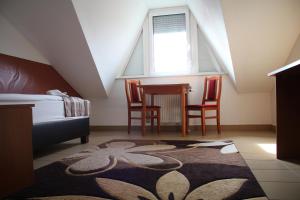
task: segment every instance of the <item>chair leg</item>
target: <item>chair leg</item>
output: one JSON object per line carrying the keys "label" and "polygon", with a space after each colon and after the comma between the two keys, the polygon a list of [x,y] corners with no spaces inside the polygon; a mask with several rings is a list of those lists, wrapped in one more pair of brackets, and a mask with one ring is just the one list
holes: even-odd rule
{"label": "chair leg", "polygon": [[216,110],[217,114],[217,128],[218,134],[221,134],[221,130],[220,121],[220,110],[218,109]]}
{"label": "chair leg", "polygon": [[[154,110],[151,110],[150,115],[150,120],[151,128],[151,132],[153,132],[154,128]],[[154,95],[151,95],[151,106],[154,106]]]}
{"label": "chair leg", "polygon": [[160,132],[160,109],[159,109],[155,112],[157,112],[157,119],[156,117],[157,121],[157,134],[161,133]]}
{"label": "chair leg", "polygon": [[202,131],[202,135],[203,137],[206,133],[206,129],[205,118],[205,109],[201,109],[201,123]]}
{"label": "chair leg", "polygon": [[185,119],[186,117],[186,134],[190,133],[189,132],[189,120],[188,113],[189,115],[188,110],[186,110]]}
{"label": "chair leg", "polygon": [[128,134],[130,134],[131,130],[131,111],[128,111]]}
{"label": "chair leg", "polygon": [[151,131],[153,131],[154,127],[154,111],[151,110],[150,115]]}

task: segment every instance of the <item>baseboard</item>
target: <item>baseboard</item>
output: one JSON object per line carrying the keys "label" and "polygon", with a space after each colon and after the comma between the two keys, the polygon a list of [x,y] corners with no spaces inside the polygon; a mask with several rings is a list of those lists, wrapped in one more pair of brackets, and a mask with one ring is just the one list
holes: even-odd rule
{"label": "baseboard", "polygon": [[[264,124],[260,124],[258,125],[221,125],[221,130],[224,131],[271,131],[276,132],[276,126],[272,125]],[[122,126],[90,126],[90,130],[93,131],[127,131],[127,126],[120,125]],[[177,125],[172,125],[174,126],[168,125],[162,125],[161,127],[161,131],[179,131],[181,130],[181,126]],[[201,126],[199,125],[193,125],[188,128],[192,131],[199,131],[201,130]],[[208,131],[213,131],[217,130],[215,125],[207,125],[206,127]],[[139,126],[132,126],[132,130],[139,130],[142,128]],[[150,126],[146,126],[148,127],[146,128],[150,130]]]}

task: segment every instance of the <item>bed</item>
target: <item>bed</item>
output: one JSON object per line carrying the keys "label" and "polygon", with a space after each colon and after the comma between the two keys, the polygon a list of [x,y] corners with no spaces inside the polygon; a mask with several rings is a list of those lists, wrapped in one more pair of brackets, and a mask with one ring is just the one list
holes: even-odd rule
{"label": "bed", "polygon": [[81,138],[81,143],[87,143],[89,134],[89,116],[71,117],[65,117],[65,111],[63,98],[59,96],[49,95],[42,95],[20,94],[5,94],[1,93],[0,96],[0,104],[33,104],[35,105],[32,110],[33,124],[32,136],[33,144],[33,149],[36,150],[55,144],[77,138]]}

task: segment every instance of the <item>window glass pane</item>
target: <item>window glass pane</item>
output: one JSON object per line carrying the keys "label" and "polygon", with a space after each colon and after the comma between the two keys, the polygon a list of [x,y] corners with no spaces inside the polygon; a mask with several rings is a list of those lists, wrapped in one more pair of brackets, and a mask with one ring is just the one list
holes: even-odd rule
{"label": "window glass pane", "polygon": [[156,16],[153,17],[153,42],[154,64],[154,73],[161,74],[181,74],[190,72],[189,56],[187,36],[186,28],[186,24],[185,13],[181,14],[168,15]]}

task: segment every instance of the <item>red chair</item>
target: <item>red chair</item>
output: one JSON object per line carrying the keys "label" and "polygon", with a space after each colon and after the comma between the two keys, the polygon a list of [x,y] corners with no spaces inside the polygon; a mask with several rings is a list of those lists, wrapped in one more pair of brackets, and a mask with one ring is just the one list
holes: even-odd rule
{"label": "red chair", "polygon": [[[220,76],[216,76],[212,77],[205,77],[204,91],[201,105],[187,105],[186,108],[186,113],[187,129],[188,131],[189,123],[189,119],[192,118],[201,118],[202,131],[202,135],[205,135],[206,129],[206,125],[205,120],[208,119],[213,119],[215,118],[217,122],[217,126],[218,134],[222,133],[221,132],[220,119],[220,101],[222,85],[222,77]],[[206,111],[216,111],[216,115],[214,116],[206,116]],[[189,114],[189,111],[201,111],[200,115],[193,115]]]}
{"label": "red chair", "polygon": [[[141,84],[140,80],[129,80],[125,79],[125,88],[127,100],[128,108],[128,134],[130,134],[131,130],[131,120],[134,119],[142,120],[142,117],[132,117],[132,112],[142,112],[143,108],[142,93],[142,89],[138,86]],[[146,106],[146,112],[150,111],[150,115],[146,114],[146,118],[150,118],[151,124],[151,128],[153,131],[154,123],[154,119],[158,120],[157,121],[157,133],[161,132],[160,131],[160,106]]]}

